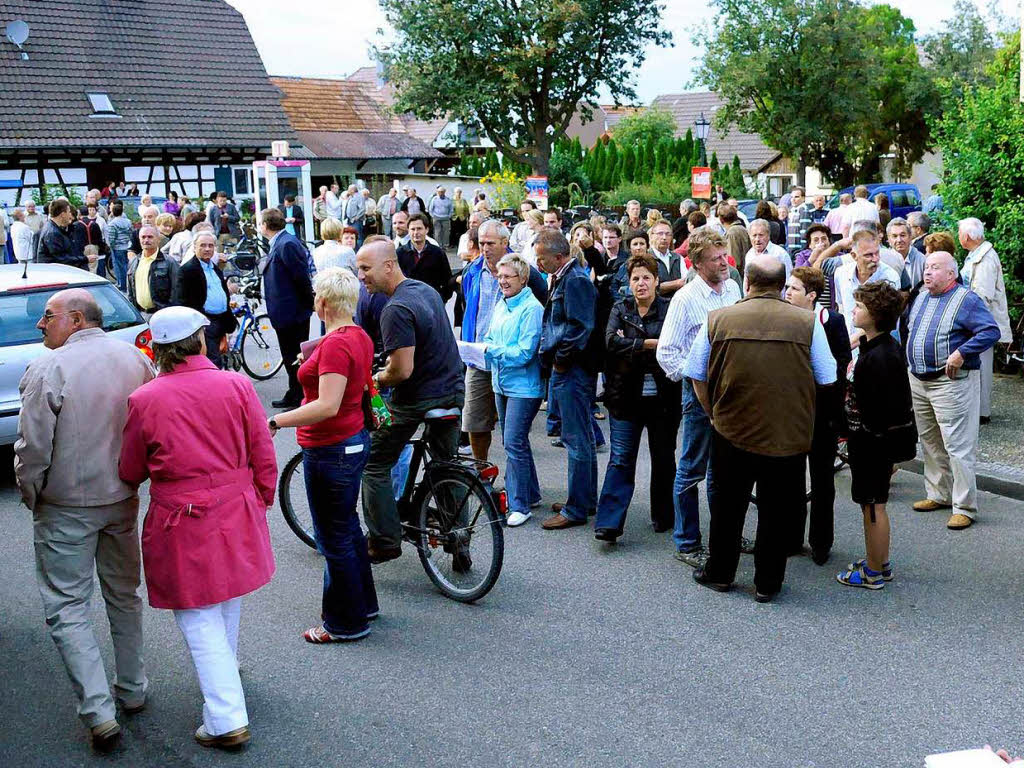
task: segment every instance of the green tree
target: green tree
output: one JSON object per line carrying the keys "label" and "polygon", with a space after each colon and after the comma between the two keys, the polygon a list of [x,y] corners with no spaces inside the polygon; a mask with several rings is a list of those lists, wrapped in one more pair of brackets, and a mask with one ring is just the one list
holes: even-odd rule
{"label": "green tree", "polygon": [[654,142],[648,138],[643,145],[643,162],[641,168],[641,176],[639,180],[641,183],[653,179],[655,168],[655,151]]}
{"label": "green tree", "polygon": [[614,126],[613,135],[622,147],[651,140],[656,142],[662,139],[671,139],[674,135],[677,127],[675,119],[670,112],[660,107],[650,107],[624,117]]}
{"label": "green tree", "polygon": [[709,166],[713,172],[717,172],[719,169],[719,162],[717,157],[717,153],[713,151],[709,162]]}
{"label": "green tree", "polygon": [[956,0],[952,16],[942,24],[940,30],[922,38],[921,42],[929,70],[935,75],[938,85],[944,92],[946,103],[953,107],[962,99],[966,89],[976,85],[993,85],[986,68],[994,61],[997,48],[996,40],[974,2],[970,0]]}
{"label": "green tree", "polygon": [[1024,299],[1024,106],[1019,102],[1020,32],[1008,38],[985,73],[990,84],[981,84],[968,89],[962,102],[953,109],[948,110],[935,122],[937,145],[943,156],[943,181],[940,189],[951,226],[957,218],[978,217],[985,225],[987,238],[998,251],[1003,266],[1008,296],[1011,303]]}
{"label": "green tree", "polygon": [[608,158],[607,168],[608,170],[605,182],[606,188],[613,188],[618,182],[618,175],[621,169],[620,154],[615,139],[611,138],[606,147]]}
{"label": "green tree", "polygon": [[393,37],[374,51],[396,93],[395,109],[424,119],[453,118],[477,127],[503,152],[529,164],[535,173],[546,176],[553,144],[565,131],[577,110],[585,121],[593,118],[592,94],[604,92],[617,103],[628,103],[636,98],[632,74],[643,62],[651,47],[671,45],[671,35],[662,24],[663,4],[646,0],[379,0]]}
{"label": "green tree", "polygon": [[727,131],[731,126],[760,135],[768,145],[797,160],[801,178],[807,165],[813,165],[838,186],[878,178],[880,157],[894,152],[899,172],[907,172],[930,146],[927,117],[939,107],[931,77],[918,61],[913,24],[890,5],[869,6],[854,0],[712,0],[719,13],[696,79],[719,94],[724,103],[715,115],[716,126]]}
{"label": "green tree", "polygon": [[622,165],[620,173],[620,183],[630,182],[634,179],[635,173],[635,157],[636,159],[635,147],[627,147],[623,150],[622,157]]}

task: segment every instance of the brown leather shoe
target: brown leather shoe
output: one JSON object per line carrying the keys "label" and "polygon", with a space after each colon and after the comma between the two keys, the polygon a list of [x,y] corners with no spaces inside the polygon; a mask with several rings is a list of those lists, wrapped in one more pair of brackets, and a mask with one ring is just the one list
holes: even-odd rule
{"label": "brown leather shoe", "polygon": [[561,502],[556,502],[551,505],[552,511],[557,514],[562,512],[565,507],[565,503]]}
{"label": "brown leather shoe", "polygon": [[368,555],[371,563],[378,564],[386,562],[400,557],[402,553],[401,547],[378,547],[372,544],[368,546]]}
{"label": "brown leather shoe", "polygon": [[974,521],[966,515],[959,513],[952,514],[947,523],[947,528],[954,530],[961,530],[970,527]]}
{"label": "brown leather shoe", "polygon": [[219,735],[210,735],[202,724],[195,732],[194,736],[197,742],[203,747],[214,748],[229,749],[239,747],[249,742],[251,738],[251,733],[248,725],[242,727]]}
{"label": "brown leather shoe", "polygon": [[121,728],[116,719],[103,722],[90,728],[93,748],[98,751],[108,751],[117,743],[121,735]]}
{"label": "brown leather shoe", "polygon": [[916,511],[926,512],[952,508],[952,504],[938,502],[927,498],[913,503],[912,508]]}
{"label": "brown leather shoe", "polygon": [[584,525],[586,521],[580,521],[572,520],[559,513],[548,518],[542,522],[542,528],[548,530],[557,530]]}

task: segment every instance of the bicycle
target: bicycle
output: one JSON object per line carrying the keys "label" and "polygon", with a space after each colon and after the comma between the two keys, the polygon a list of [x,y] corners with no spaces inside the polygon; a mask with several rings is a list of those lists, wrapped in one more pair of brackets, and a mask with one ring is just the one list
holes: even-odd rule
{"label": "bicycle", "polygon": [[1017,314],[1018,318],[1012,329],[1012,340],[1007,344],[997,343],[994,348],[994,370],[999,373],[1008,375],[1019,374],[1024,375],[1024,304],[1017,304],[1010,308],[1011,317]]}
{"label": "bicycle", "polygon": [[[447,598],[470,604],[483,597],[492,589],[500,574],[504,551],[503,529],[507,504],[505,491],[494,491],[492,483],[499,473],[496,465],[464,456],[439,457],[431,455],[426,438],[433,425],[460,419],[460,408],[430,410],[425,414],[423,426],[409,442],[412,452],[409,470],[397,502],[404,540],[416,548],[420,562],[430,580]],[[308,546],[317,548],[302,472],[302,451],[289,460],[281,473],[278,496],[283,516],[290,529]]]}
{"label": "bicycle", "polygon": [[258,312],[261,300],[261,282],[253,257],[236,255],[231,260],[236,269],[249,268],[236,276],[232,274],[231,282],[238,286],[238,294],[242,296],[240,304],[232,309],[233,314],[239,318],[239,327],[225,355],[226,366],[235,371],[244,369],[251,378],[258,380],[267,380],[277,374],[283,366],[283,358],[277,336],[266,312]]}

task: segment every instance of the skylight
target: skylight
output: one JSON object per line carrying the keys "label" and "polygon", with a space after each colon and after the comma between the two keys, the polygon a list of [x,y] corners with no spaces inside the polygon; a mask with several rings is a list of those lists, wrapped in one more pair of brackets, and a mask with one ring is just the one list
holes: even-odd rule
{"label": "skylight", "polygon": [[107,93],[99,92],[91,92],[86,94],[92,107],[94,114],[101,115],[115,115],[116,113],[112,103]]}

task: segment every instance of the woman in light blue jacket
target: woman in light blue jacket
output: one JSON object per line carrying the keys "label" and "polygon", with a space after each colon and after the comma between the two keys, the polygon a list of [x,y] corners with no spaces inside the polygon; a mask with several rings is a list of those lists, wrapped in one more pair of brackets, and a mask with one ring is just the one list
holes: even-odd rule
{"label": "woman in light blue jacket", "polygon": [[530,508],[541,501],[538,478],[529,440],[530,427],[539,409],[544,392],[538,349],[542,329],[543,307],[527,286],[530,274],[530,264],[517,254],[508,254],[498,264],[498,281],[503,297],[493,311],[488,332],[484,338],[486,362],[492,373],[492,382],[507,460],[506,474],[509,508],[507,524],[513,527],[525,523],[531,516]]}

